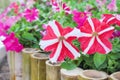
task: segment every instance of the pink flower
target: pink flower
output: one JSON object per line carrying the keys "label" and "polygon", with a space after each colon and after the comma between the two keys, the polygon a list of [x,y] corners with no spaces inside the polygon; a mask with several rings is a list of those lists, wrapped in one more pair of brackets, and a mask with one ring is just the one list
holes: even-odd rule
{"label": "pink flower", "polygon": [[116,0],[111,0],[111,1],[108,5],[107,7],[109,11],[117,11]]}
{"label": "pink flower", "polygon": [[103,20],[102,21],[109,25],[111,25],[116,24],[120,26],[120,14],[113,14],[115,15],[111,14],[103,14],[102,17]]}
{"label": "pink flower", "polygon": [[13,51],[20,52],[23,48],[23,47],[19,42],[17,38],[16,38],[14,33],[11,33],[10,35],[6,37],[6,38],[3,42],[5,46],[7,51]]}
{"label": "pink flower", "polygon": [[[64,10],[65,14],[71,14],[71,10],[70,9],[66,4],[67,3],[62,3],[61,1],[57,1],[53,0],[52,3],[52,8],[54,12],[59,12],[63,10]],[[60,4],[60,2],[61,2],[61,3]]]}
{"label": "pink flower", "polygon": [[20,14],[16,16],[11,16],[6,18],[4,21],[4,25],[9,27],[10,28],[12,26],[18,21],[22,18],[21,14]]}
{"label": "pink flower", "polygon": [[9,26],[5,26],[1,21],[0,24],[0,36],[3,35],[7,35],[6,32],[9,28]]}
{"label": "pink flower", "polygon": [[112,48],[112,44],[109,42],[109,38],[110,38],[114,30],[114,27],[108,27],[110,26],[104,23],[105,22],[100,22],[98,19],[94,18],[93,19],[89,18],[85,21],[85,22],[81,28],[80,26],[81,35],[78,40],[79,40],[80,44],[81,44],[81,48],[84,54],[95,54],[93,53],[98,52],[102,54],[105,54],[110,52]]}
{"label": "pink flower", "polygon": [[99,7],[101,7],[105,5],[106,4],[106,0],[96,0],[97,3]]}
{"label": "pink flower", "polygon": [[90,14],[91,13],[85,12],[79,12],[76,10],[74,10],[73,13],[73,19],[77,24],[79,29],[82,25],[83,26],[84,21],[87,19]]}
{"label": "pink flower", "polygon": [[74,48],[76,47],[72,45],[72,41],[77,38],[80,32],[78,29],[74,28],[74,29],[69,27],[65,28],[61,28],[63,27],[56,21],[50,21],[48,24],[46,31],[46,33],[42,39],[41,41],[40,39],[40,46],[43,50],[47,51],[51,51],[50,57],[50,61],[53,62],[62,61],[66,58],[64,57],[69,57],[70,59],[74,59],[80,56],[80,54],[76,48]]}
{"label": "pink flower", "polygon": [[63,3],[62,6],[62,7],[66,14],[71,14],[71,10],[70,9],[66,4],[67,3]]}
{"label": "pink flower", "polygon": [[38,9],[34,8],[30,9],[28,9],[24,12],[24,16],[28,22],[31,22],[38,19],[39,17],[39,13]]}
{"label": "pink flower", "polygon": [[43,24],[42,27],[44,30],[39,32],[41,33],[40,34],[43,36],[46,34],[47,25],[45,24]]}

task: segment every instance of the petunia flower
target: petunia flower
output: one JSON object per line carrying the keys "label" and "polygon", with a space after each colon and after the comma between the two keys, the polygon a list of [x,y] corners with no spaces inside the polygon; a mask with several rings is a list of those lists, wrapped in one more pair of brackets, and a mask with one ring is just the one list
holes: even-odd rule
{"label": "petunia flower", "polygon": [[62,1],[58,1],[52,0],[52,6],[53,12],[57,12],[64,11],[66,15],[69,14],[71,14],[71,11],[70,7],[67,6],[66,3],[62,3]]}
{"label": "petunia flower", "polygon": [[120,14],[103,14],[102,17],[102,21],[110,25],[116,24],[120,26]]}
{"label": "petunia flower", "polygon": [[28,22],[31,22],[38,19],[39,15],[39,13],[38,9],[34,8],[30,9],[26,9],[24,13],[24,16]]}
{"label": "petunia flower", "polygon": [[120,31],[119,30],[115,30],[117,31],[114,31],[111,37],[111,39],[115,38],[116,37],[120,37]]}
{"label": "petunia flower", "polygon": [[80,56],[80,54],[76,48],[77,47],[73,46],[72,41],[76,39],[76,36],[77,38],[80,34],[80,32],[77,28],[73,28],[75,29],[69,27],[65,28],[61,28],[63,27],[56,21],[50,21],[47,26],[46,33],[42,39],[40,40],[40,44],[39,42],[41,48],[46,51],[51,51],[50,57],[50,61],[54,63],[55,62],[63,61],[66,57],[69,57],[70,59],[74,59]]}
{"label": "petunia flower", "polygon": [[107,5],[107,9],[110,11],[117,11],[118,10],[116,4],[116,0],[111,0],[111,2]]}
{"label": "petunia flower", "polygon": [[80,44],[81,44],[81,48],[84,54],[95,54],[93,53],[98,52],[102,54],[106,54],[110,52],[112,48],[112,44],[109,42],[109,38],[110,38],[114,30],[114,27],[111,27],[103,22],[100,22],[98,19],[94,18],[93,19],[89,18],[85,21],[85,22],[81,28],[80,26],[81,35],[78,40],[79,40]]}
{"label": "petunia flower", "polygon": [[73,13],[73,20],[77,23],[77,27],[80,28],[82,26],[83,26],[84,21],[88,18],[88,16],[92,15],[91,14],[87,12],[78,12],[77,10],[73,10],[72,15]]}
{"label": "petunia flower", "polygon": [[13,51],[20,52],[23,48],[23,47],[19,42],[17,38],[16,38],[14,33],[12,33],[6,37],[4,41],[3,39],[3,42],[5,46],[7,51]]}
{"label": "petunia flower", "polygon": [[105,5],[106,4],[106,0],[96,0],[97,3],[99,7],[101,7]]}

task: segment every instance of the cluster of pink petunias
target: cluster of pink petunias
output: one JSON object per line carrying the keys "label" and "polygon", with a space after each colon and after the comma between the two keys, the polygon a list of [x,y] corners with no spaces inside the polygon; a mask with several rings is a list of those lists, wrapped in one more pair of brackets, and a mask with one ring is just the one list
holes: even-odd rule
{"label": "cluster of pink petunias", "polygon": [[[35,8],[30,9],[26,8],[22,11],[24,12],[20,12],[19,9],[22,5],[20,7],[17,3],[13,2],[15,3],[11,3],[0,15],[0,43],[2,43],[5,47],[7,51],[14,51],[19,52],[23,49],[23,45],[21,44],[20,43],[17,37],[16,37],[14,32],[12,32],[9,34],[7,33],[10,28],[18,21],[22,18],[24,18],[29,22],[31,22],[37,20],[39,15],[38,10]],[[6,15],[13,9],[15,14],[17,15],[14,16],[10,16]],[[25,4],[24,7],[26,7]]]}

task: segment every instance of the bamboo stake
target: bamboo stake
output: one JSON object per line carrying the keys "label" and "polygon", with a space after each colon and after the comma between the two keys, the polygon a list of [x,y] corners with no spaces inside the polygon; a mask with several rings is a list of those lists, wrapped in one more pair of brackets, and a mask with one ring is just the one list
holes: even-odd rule
{"label": "bamboo stake", "polygon": [[31,80],[46,80],[46,64],[45,63],[47,59],[48,61],[48,54],[44,53],[35,53],[31,55]]}
{"label": "bamboo stake", "polygon": [[36,52],[37,52],[37,50],[32,48],[26,48],[22,50],[22,57],[23,55],[22,64],[22,76],[23,74],[22,80],[32,80],[30,79],[31,73],[30,68],[31,70],[31,60],[30,55]]}
{"label": "bamboo stake", "polygon": [[116,72],[112,74],[109,76],[109,80],[120,80],[120,71],[118,72]]}
{"label": "bamboo stake", "polygon": [[79,68],[78,68],[71,70],[61,69],[61,80],[78,80],[78,76],[83,70]]}
{"label": "bamboo stake", "polygon": [[22,80],[22,71],[21,73],[22,67],[22,54],[20,53],[13,52],[9,52],[7,58],[8,56],[8,63],[10,71],[10,80]]}
{"label": "bamboo stake", "polygon": [[47,62],[46,60],[46,80],[60,80],[60,63],[58,63],[54,64],[50,63],[49,59]]}
{"label": "bamboo stake", "polygon": [[108,76],[105,72],[94,70],[85,70],[78,76],[79,80],[107,80]]}

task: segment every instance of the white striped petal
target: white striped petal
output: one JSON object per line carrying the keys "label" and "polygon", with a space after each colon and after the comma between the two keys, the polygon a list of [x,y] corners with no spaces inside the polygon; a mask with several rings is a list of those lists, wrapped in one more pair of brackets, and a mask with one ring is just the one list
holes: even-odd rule
{"label": "white striped petal", "polygon": [[74,56],[74,58],[80,57],[80,53],[75,50],[69,43],[64,40],[63,41],[63,42],[65,46]]}
{"label": "white striped petal", "polygon": [[59,57],[62,50],[62,42],[60,41],[55,52],[53,57],[51,58],[50,59],[50,60],[53,64],[55,62],[56,63]]}
{"label": "white striped petal", "polygon": [[90,17],[89,16],[88,21],[89,23],[93,32],[95,32],[94,24]]}
{"label": "white striped petal", "polygon": [[81,33],[79,29],[75,28],[70,32],[68,33],[64,36],[66,40],[68,37],[74,36],[77,37],[81,36]]}
{"label": "white striped petal", "polygon": [[103,30],[98,33],[100,35],[106,32],[110,31],[114,29],[114,27],[109,27]]}
{"label": "white striped petal", "polygon": [[112,20],[116,18],[114,17],[112,17],[109,19],[108,20],[106,23],[108,23]]}
{"label": "white striped petal", "polygon": [[86,33],[81,32],[81,36],[78,37],[92,37],[92,34]]}
{"label": "white striped petal", "polygon": [[83,52],[85,55],[87,53],[94,43],[95,39],[95,37],[92,37],[92,38],[89,43],[87,47]]}
{"label": "white striped petal", "polygon": [[107,54],[108,53],[111,51],[105,44],[104,46],[104,43],[98,38],[100,37],[96,37],[97,40],[99,44],[103,47]]}
{"label": "white striped petal", "polygon": [[39,44],[42,49],[44,49],[49,46],[54,44],[59,41],[57,40],[59,39],[52,39],[50,40],[40,40],[40,43]]}
{"label": "white striped petal", "polygon": [[54,33],[57,37],[61,36],[60,32],[57,25],[55,23],[55,19],[54,21],[50,21],[48,24],[52,29]]}

